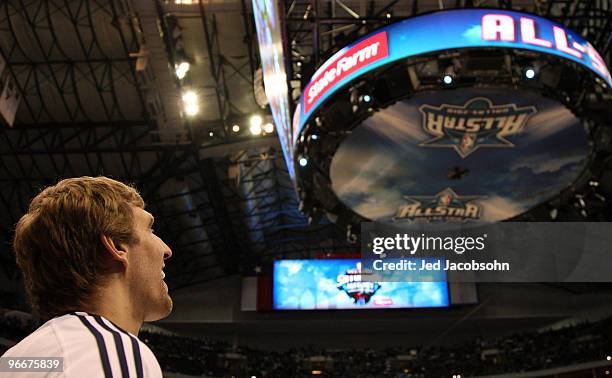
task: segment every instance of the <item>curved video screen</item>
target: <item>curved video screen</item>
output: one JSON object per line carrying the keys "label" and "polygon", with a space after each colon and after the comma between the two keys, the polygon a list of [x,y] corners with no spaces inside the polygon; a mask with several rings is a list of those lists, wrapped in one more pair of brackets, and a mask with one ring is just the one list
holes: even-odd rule
{"label": "curved video screen", "polygon": [[434,281],[429,277],[427,282],[372,282],[364,279],[366,272],[362,271],[361,262],[357,259],[332,259],[328,260],[280,260],[274,262],[273,285],[273,310],[313,310],[358,309],[413,308],[444,307],[449,306],[449,299],[448,288],[444,271],[440,271]]}

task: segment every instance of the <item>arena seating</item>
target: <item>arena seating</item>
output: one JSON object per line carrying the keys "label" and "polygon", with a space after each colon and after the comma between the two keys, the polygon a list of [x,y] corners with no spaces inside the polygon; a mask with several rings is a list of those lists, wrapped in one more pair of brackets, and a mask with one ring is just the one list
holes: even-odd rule
{"label": "arena seating", "polygon": [[[517,333],[504,338],[493,340],[478,338],[457,345],[420,348],[413,346],[402,348],[329,350],[306,348],[293,349],[285,352],[269,351],[229,345],[228,343],[199,338],[143,331],[138,335],[155,353],[164,372],[213,377],[225,376],[288,377],[303,377],[321,374],[327,377],[372,377],[376,376],[405,377],[451,377],[458,373],[463,377],[480,376],[531,371],[601,360],[612,354],[612,316],[595,322],[587,322],[553,330]],[[18,342],[34,328],[33,324],[0,312],[0,337]]]}

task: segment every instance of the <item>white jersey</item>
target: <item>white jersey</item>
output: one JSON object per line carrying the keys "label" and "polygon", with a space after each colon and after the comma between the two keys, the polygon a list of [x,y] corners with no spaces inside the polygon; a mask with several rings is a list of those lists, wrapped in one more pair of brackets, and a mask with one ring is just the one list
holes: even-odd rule
{"label": "white jersey", "polygon": [[106,319],[98,315],[92,315],[82,312],[76,312],[58,317],[50,320],[5,353],[2,357],[22,358],[33,357],[63,357],[63,372],[50,372],[46,373],[34,372],[29,373],[25,372],[18,373],[14,370],[9,373],[0,373],[0,377],[6,376],[17,377],[55,377],[72,378],[125,377],[148,378],[162,378],[162,373],[159,364],[151,350],[135,336],[123,330]]}

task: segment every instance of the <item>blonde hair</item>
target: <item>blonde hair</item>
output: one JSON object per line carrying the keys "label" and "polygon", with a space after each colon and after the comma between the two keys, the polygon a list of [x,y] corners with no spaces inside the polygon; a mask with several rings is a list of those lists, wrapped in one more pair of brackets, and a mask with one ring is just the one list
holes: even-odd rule
{"label": "blonde hair", "polygon": [[106,235],[117,243],[133,244],[138,242],[133,234],[133,214],[130,206],[144,208],[144,201],[135,188],[106,177],[84,177],[61,180],[55,185],[46,188],[33,199],[26,214],[17,222],[13,244],[17,263],[22,271],[28,295],[34,312],[44,320],[66,313],[81,309],[91,300],[97,286],[105,282],[105,276],[111,267],[109,257],[100,239],[101,235]]}

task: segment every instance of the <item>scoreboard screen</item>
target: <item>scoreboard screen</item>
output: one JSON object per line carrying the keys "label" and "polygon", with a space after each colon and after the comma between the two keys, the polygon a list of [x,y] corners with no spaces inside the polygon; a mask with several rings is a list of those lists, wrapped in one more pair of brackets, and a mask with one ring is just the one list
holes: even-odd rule
{"label": "scoreboard screen", "polygon": [[315,310],[338,309],[369,309],[447,307],[449,303],[448,286],[444,271],[438,273],[440,277],[433,282],[374,282],[362,280],[361,262],[357,259],[338,259],[336,260],[280,260],[274,262],[273,285],[273,309],[280,310]]}

